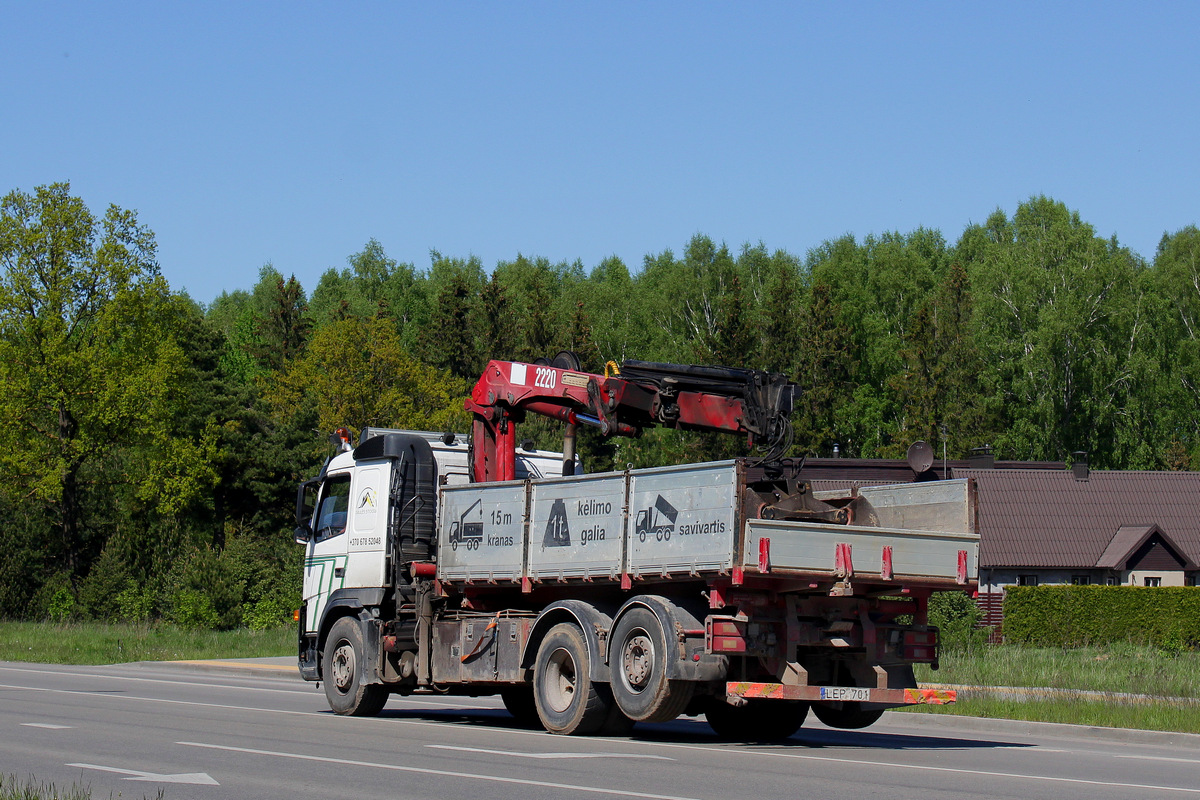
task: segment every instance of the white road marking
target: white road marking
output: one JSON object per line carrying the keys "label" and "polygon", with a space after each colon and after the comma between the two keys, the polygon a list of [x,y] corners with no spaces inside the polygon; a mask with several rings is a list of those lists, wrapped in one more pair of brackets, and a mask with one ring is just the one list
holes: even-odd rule
{"label": "white road marking", "polygon": [[293,715],[329,717],[328,713],[242,706],[235,705],[176,700],[164,698],[143,697],[139,696],[122,694],[112,694],[99,691],[56,689],[36,687],[0,684],[0,689],[20,689],[28,691],[81,696],[96,698],[139,701],[223,709],[240,710]]}
{"label": "white road marking", "polygon": [[558,789],[589,793],[641,798],[649,800],[696,800],[691,798],[569,784],[503,777],[491,775],[467,773],[361,761],[303,754],[245,748],[203,743],[182,741],[175,744],[218,750],[336,764],[374,768],[402,772],[469,779],[491,782]]}
{"label": "white road marking", "polygon": [[536,759],[572,759],[605,758],[670,760],[674,761],[675,759],[665,756],[645,754],[631,754],[616,752],[609,753],[599,752],[590,752],[574,753],[568,752],[546,753],[536,753],[488,749],[458,746],[432,744],[426,746],[427,748],[498,755]]}
{"label": "white road marking", "polygon": [[1161,761],[1177,761],[1185,763],[1200,763],[1200,758],[1191,759],[1141,755],[1116,754],[1109,751],[1078,749],[1073,750],[1048,748],[1033,745],[1019,749],[1024,753],[1045,753],[1058,754],[1071,753],[1076,755],[1106,758],[1118,758],[1134,760]]}
{"label": "white road marking", "polygon": [[1114,758],[1129,759],[1135,759],[1186,763],[1195,764],[1200,763],[1200,758],[1183,758],[1163,757],[1149,756],[1127,755],[1115,755]]}
{"label": "white road marking", "polygon": [[127,775],[123,780],[201,785],[218,785],[220,784],[205,773],[160,774],[150,772],[117,768],[83,763],[70,763],[65,766],[104,771]]}
{"label": "white road marking", "polygon": [[72,726],[44,723],[21,723],[22,726],[54,730],[61,730],[74,728]]}
{"label": "white road marking", "polygon": [[[1011,778],[1050,782],[1178,792],[1200,794],[1200,788],[1120,783],[1107,781],[1080,779],[1022,773],[1009,773],[893,762],[839,758],[828,756],[817,756],[794,753],[752,750],[740,750],[741,754],[844,764],[856,767],[875,766],[889,768],[989,777]],[[711,748],[698,746],[655,742],[639,742],[640,746],[653,746],[711,752]]]}
{"label": "white road marking", "polygon": [[[908,763],[861,760],[757,750],[738,750],[738,754],[780,758],[789,758],[846,764],[858,767],[868,766],[992,777],[1000,777],[1086,785],[1109,786],[1200,794],[1200,788],[1118,783],[1017,773],[1005,773],[919,765]],[[149,702],[303,716],[312,716],[327,719],[350,719],[323,712],[301,711],[143,697],[128,695],[115,695],[95,692],[0,684],[0,688],[21,689],[32,691]],[[636,744],[640,750],[651,747],[692,750],[703,752],[730,752],[720,748],[659,742],[640,741]],[[373,718],[377,724],[444,727],[445,723],[387,718]],[[503,736],[525,735],[549,737],[552,733],[504,729]],[[360,726],[372,721],[369,717],[351,720],[355,724]],[[1140,756],[1131,756],[1131,758],[1147,758]]]}
{"label": "white road marking", "polygon": [[[127,675],[119,675],[85,672],[72,672],[45,670],[33,670],[10,667],[0,667],[0,672],[35,673],[41,675],[51,675],[76,678],[83,677],[111,680],[120,680],[208,688],[215,687],[247,691],[307,695],[316,695],[315,684],[310,684],[304,689],[285,689],[217,683],[151,678]],[[244,676],[224,675],[224,677],[236,679],[240,677],[251,678],[258,677],[249,675]]]}
{"label": "white road marking", "polygon": [[[274,708],[256,707],[159,698],[122,694],[112,694],[101,691],[56,689],[15,685],[0,684],[0,689],[11,689],[102,698],[121,699],[200,707],[250,711],[289,715],[312,716],[324,718],[339,718],[329,712],[300,711]],[[442,723],[380,718],[375,721],[386,721],[397,724],[420,725],[438,725]],[[462,705],[449,706],[456,709],[465,709]],[[508,733],[531,733],[524,731],[508,731]],[[362,723],[367,721],[360,718],[356,722]],[[439,708],[448,707],[438,703]]]}
{"label": "white road marking", "polygon": [[[150,678],[133,676],[78,672],[70,672],[43,670],[33,670],[10,667],[0,667],[0,671],[10,671],[26,673],[34,672],[40,675],[52,675],[70,677],[86,677],[113,680],[123,680],[204,688],[217,688],[250,691],[257,694],[266,693],[276,693],[300,695],[308,697],[321,696],[320,691],[315,688],[316,684],[310,684],[302,689],[283,689],[215,683]],[[424,706],[434,708],[478,708],[475,706],[464,706],[462,702],[439,702],[432,700],[414,700],[410,696],[403,699],[404,706]],[[236,678],[237,676],[221,676]]]}

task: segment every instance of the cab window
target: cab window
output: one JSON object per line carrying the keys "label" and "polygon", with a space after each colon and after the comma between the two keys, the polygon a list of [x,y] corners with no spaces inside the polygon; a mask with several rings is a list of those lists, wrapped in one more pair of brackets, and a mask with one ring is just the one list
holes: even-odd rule
{"label": "cab window", "polygon": [[325,540],[345,532],[346,528],[350,489],[350,475],[342,475],[329,478],[323,486],[317,516],[315,531],[317,541]]}

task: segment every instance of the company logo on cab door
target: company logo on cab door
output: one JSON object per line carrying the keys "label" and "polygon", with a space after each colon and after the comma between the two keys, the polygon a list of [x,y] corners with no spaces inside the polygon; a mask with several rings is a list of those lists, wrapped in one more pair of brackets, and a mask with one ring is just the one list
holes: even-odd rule
{"label": "company logo on cab door", "polygon": [[367,486],[360,493],[356,505],[356,510],[370,512],[375,510],[377,506],[377,493],[374,487]]}

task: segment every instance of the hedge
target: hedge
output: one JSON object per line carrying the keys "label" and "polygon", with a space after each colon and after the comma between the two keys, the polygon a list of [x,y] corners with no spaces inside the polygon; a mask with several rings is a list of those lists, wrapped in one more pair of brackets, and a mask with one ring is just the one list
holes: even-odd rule
{"label": "hedge", "polygon": [[1128,641],[1174,649],[1200,647],[1200,587],[1071,586],[1010,587],[1005,595],[1003,632],[1005,641],[1040,646],[1077,646],[1105,644]]}

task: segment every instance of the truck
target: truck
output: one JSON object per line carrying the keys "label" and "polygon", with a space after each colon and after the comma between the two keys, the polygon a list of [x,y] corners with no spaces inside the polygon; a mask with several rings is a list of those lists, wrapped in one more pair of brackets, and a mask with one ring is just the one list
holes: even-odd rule
{"label": "truck", "polygon": [[[345,428],[337,436],[338,452],[297,493],[295,540],[305,547],[303,603],[298,613],[298,665],[303,678],[322,683],[331,710],[344,715],[377,715],[392,694],[498,695],[515,718],[559,734],[621,734],[634,725],[702,715],[718,736],[745,741],[784,739],[797,731],[810,712],[828,726],[851,729],[869,726],[889,707],[955,702],[954,691],[918,687],[913,665],[938,663],[938,631],[927,619],[931,594],[977,588],[976,490],[968,480],[944,480],[814,491],[802,459],[786,457],[796,386],[781,375],[748,369],[627,361],[597,374],[584,372],[569,352],[550,362],[490,361],[465,404],[473,420],[469,436],[366,428],[354,444]],[[653,426],[741,435],[758,448],[754,455],[721,461],[584,474],[575,449],[581,424],[611,436],[635,436]],[[518,445],[517,428],[529,413],[563,422],[562,452]]]}

